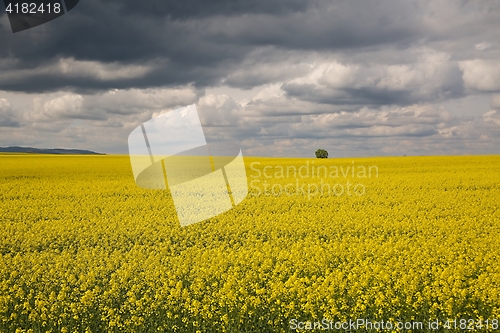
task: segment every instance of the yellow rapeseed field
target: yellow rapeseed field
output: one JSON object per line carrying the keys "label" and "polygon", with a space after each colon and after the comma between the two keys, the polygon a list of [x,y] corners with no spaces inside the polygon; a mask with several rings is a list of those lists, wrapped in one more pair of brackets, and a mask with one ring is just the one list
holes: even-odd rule
{"label": "yellow rapeseed field", "polygon": [[[385,332],[456,331],[472,328],[479,332],[500,330],[500,156],[351,158],[347,159],[295,159],[245,158],[249,188],[248,197],[235,208],[209,220],[180,228],[169,191],[141,189],[134,183],[128,156],[86,156],[0,155],[0,332],[262,332],[321,331],[319,324],[338,332],[345,331],[350,321],[369,320]],[[380,327],[382,321],[394,325],[393,329]]]}

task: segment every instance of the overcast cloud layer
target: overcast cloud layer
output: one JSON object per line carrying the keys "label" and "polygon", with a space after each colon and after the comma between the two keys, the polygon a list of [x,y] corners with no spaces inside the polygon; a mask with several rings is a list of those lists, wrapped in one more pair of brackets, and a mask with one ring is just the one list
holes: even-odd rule
{"label": "overcast cloud layer", "polygon": [[500,3],[496,1],[458,1],[454,0],[404,1],[259,0],[181,1],[82,0],[71,12],[47,24],[15,34],[11,32],[6,15],[0,15],[0,146],[26,146],[88,149],[108,153],[127,153],[127,137],[134,128],[160,113],[193,103],[197,104],[207,134],[214,138],[239,142],[246,155],[281,156],[313,156],[317,147],[328,150],[331,156],[470,154],[500,154]]}

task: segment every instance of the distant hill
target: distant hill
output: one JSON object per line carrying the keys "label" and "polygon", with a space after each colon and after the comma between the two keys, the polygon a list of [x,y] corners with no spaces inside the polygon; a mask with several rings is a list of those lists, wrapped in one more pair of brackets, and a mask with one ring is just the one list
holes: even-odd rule
{"label": "distant hill", "polygon": [[61,149],[57,148],[51,149],[44,149],[28,147],[0,147],[0,153],[21,153],[44,154],[64,154],[87,155],[104,155],[104,154],[91,151],[87,150],[71,149]]}

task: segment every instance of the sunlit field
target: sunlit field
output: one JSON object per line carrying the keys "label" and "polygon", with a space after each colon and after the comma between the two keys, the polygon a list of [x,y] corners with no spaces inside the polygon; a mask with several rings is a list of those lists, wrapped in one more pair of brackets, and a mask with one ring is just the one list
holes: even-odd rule
{"label": "sunlit field", "polygon": [[341,324],[361,320],[394,325],[386,332],[457,331],[472,327],[477,331],[500,331],[500,156],[355,158],[351,159],[295,159],[245,158],[249,189],[248,197],[234,209],[208,220],[181,228],[168,190],[145,190],[135,185],[128,156],[0,155],[0,332],[259,332],[322,331],[342,331]]}

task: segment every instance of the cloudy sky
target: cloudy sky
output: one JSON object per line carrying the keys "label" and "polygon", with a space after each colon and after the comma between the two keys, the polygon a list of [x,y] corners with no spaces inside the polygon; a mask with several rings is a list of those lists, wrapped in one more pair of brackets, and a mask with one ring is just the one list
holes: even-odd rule
{"label": "cloudy sky", "polygon": [[0,15],[0,146],[20,146],[78,148],[108,153],[127,153],[127,137],[134,128],[162,112],[196,103],[207,132],[220,133],[219,139],[238,142],[246,155],[273,156],[313,156],[317,148],[327,149],[331,156],[500,154],[500,2],[444,0],[412,1],[253,0],[183,1],[82,0],[70,13],[43,25],[13,35],[6,14]]}

